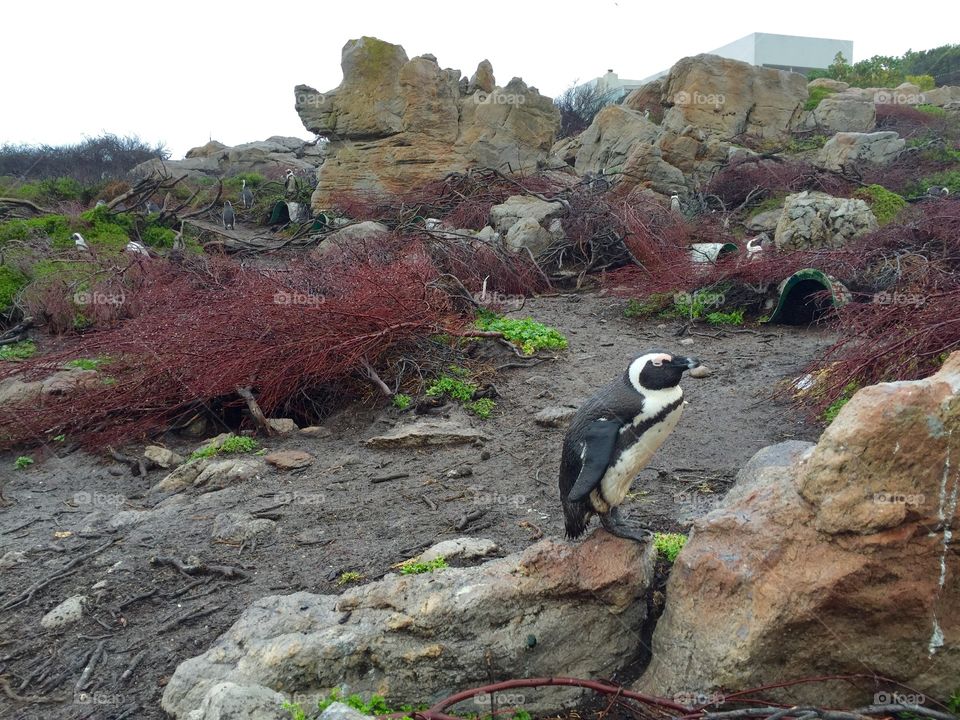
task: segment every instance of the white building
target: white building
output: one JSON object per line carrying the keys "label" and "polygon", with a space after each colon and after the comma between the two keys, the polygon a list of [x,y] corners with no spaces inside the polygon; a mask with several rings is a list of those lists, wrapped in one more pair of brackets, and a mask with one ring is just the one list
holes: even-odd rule
{"label": "white building", "polygon": [[[846,40],[763,33],[752,33],[733,42],[708,52],[710,54],[742,61],[759,66],[791,71],[806,74],[815,69],[826,69],[834,60],[839,51],[849,63],[853,60],[853,41]],[[666,75],[669,70],[664,70],[642,80],[642,84]]]}
{"label": "white building", "polygon": [[642,86],[646,82],[642,80],[631,80],[619,78],[618,74],[609,68],[604,75],[583,84],[595,86],[604,94],[609,94],[609,98],[611,102],[618,103],[627,95],[634,90]]}

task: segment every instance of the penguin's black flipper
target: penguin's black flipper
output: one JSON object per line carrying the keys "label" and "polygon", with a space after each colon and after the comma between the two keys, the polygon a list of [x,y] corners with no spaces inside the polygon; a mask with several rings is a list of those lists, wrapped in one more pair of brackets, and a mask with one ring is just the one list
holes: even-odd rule
{"label": "penguin's black flipper", "polygon": [[619,421],[600,419],[590,423],[585,430],[583,440],[585,448],[581,470],[573,487],[568,495],[568,501],[575,502],[583,500],[598,486],[609,465],[621,426]]}

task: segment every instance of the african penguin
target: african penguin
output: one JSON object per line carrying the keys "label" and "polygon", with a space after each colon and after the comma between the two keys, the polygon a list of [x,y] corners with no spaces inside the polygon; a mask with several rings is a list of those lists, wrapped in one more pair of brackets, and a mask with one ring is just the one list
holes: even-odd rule
{"label": "african penguin", "polygon": [[146,247],[142,243],[135,241],[129,241],[125,247],[125,252],[141,255],[148,256],[149,258],[149,253]]}
{"label": "african penguin", "polygon": [[670,207],[671,211],[677,213],[682,214],[682,208],[679,197],[679,196],[675,194],[670,197]]}
{"label": "african penguin", "polygon": [[80,250],[89,251],[89,247],[81,234],[77,232],[72,234],[71,239],[73,239],[76,248]]}
{"label": "african penguin", "polygon": [[629,492],[632,482],[673,430],[682,415],[683,393],[679,385],[683,373],[701,365],[696,358],[676,356],[656,349],[635,358],[624,372],[586,402],[573,417],[563,443],[559,477],[559,486],[567,537],[575,539],[583,535],[593,514],[599,515],[604,529],[617,536],[642,541],[649,539],[650,531],[632,529],[619,517],[618,508]]}
{"label": "african penguin", "polygon": [[225,201],[224,204],[222,221],[225,229],[234,229],[235,214],[230,201]]}
{"label": "african penguin", "polygon": [[242,204],[245,209],[251,208],[253,204],[253,195],[251,190],[246,187],[246,182],[244,178],[242,181],[242,187],[240,197]]}
{"label": "african penguin", "polygon": [[296,176],[292,170],[288,169],[286,173],[284,185],[285,191],[287,195],[292,195],[296,193]]}

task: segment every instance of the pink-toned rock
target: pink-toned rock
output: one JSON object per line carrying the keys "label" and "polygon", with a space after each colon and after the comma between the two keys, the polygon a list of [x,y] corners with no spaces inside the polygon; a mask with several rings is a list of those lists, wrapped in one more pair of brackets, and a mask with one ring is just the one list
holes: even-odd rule
{"label": "pink-toned rock", "polygon": [[[960,668],[960,558],[949,542],[957,531],[960,449],[960,351],[933,377],[913,382],[886,383],[864,388],[851,399],[815,446],[794,442],[765,448],[746,465],[722,505],[696,523],[690,540],[678,557],[668,584],[666,609],[653,637],[653,660],[637,687],[660,695],[742,689],[812,675],[872,672],[897,680],[931,697],[948,698],[956,689]],[[875,691],[887,688],[834,683],[794,687],[777,692],[783,702],[845,707],[870,702]]]}
{"label": "pink-toned rock", "polygon": [[297,469],[309,466],[314,462],[314,458],[308,453],[304,451],[294,450],[281,450],[270,453],[265,456],[265,461],[281,470],[290,470]]}

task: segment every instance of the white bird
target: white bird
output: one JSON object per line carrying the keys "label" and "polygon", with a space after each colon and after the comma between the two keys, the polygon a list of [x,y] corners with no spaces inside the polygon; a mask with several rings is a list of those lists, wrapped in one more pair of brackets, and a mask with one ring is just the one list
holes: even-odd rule
{"label": "white bird", "polygon": [[102,207],[107,205],[106,201],[102,199],[101,199],[97,201],[96,206],[97,207]]}
{"label": "white bird", "polygon": [[125,251],[130,253],[143,255],[149,257],[149,253],[146,247],[142,244],[136,241],[129,241],[125,247]]}
{"label": "white bird", "polygon": [[296,177],[291,169],[287,169],[285,180],[284,188],[285,186],[285,192],[289,195],[293,195],[296,191]]}
{"label": "white bird", "polygon": [[678,194],[671,195],[670,203],[670,207],[671,211],[678,213],[682,213],[682,210]]}
{"label": "white bird", "polygon": [[768,241],[770,237],[765,233],[761,233],[761,234],[749,240],[746,245],[747,255],[747,260],[754,258],[757,254],[763,250],[763,243]]}
{"label": "white bird", "polygon": [[251,208],[253,204],[253,195],[251,190],[246,187],[246,182],[244,178],[242,181],[242,187],[240,197],[242,204],[245,209]]}
{"label": "white bird", "polygon": [[90,249],[85,240],[81,234],[77,232],[71,236],[74,241],[76,248],[85,251],[89,252]]}

